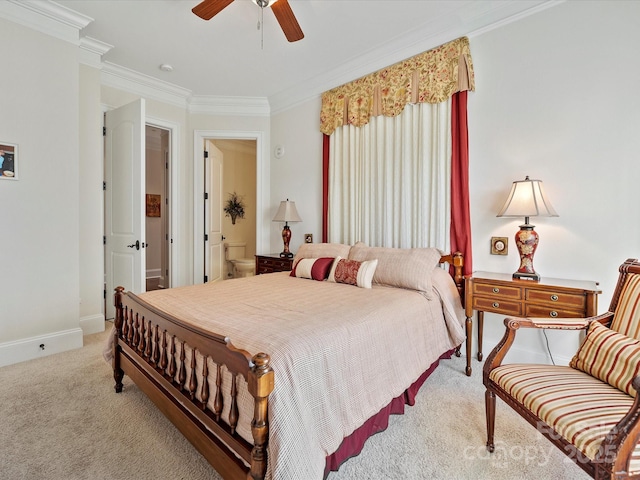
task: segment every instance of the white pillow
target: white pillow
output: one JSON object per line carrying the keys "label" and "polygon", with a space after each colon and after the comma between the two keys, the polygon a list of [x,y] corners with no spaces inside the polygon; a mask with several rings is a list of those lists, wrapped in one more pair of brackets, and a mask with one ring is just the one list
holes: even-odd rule
{"label": "white pillow", "polygon": [[331,270],[327,279],[329,282],[350,284],[363,288],[371,289],[372,281],[378,263],[377,259],[361,262],[344,258],[337,256],[334,261]]}
{"label": "white pillow", "polygon": [[346,244],[332,243],[304,243],[298,248],[293,261],[294,265],[299,259],[306,258],[335,257],[340,256],[344,258],[348,257],[351,246]]}
{"label": "white pillow", "polygon": [[349,259],[364,261],[376,258],[379,262],[372,283],[396,287],[423,291],[428,298],[432,298],[432,272],[439,262],[442,254],[437,248],[413,248],[407,249],[379,247],[369,247],[360,242],[350,248]]}

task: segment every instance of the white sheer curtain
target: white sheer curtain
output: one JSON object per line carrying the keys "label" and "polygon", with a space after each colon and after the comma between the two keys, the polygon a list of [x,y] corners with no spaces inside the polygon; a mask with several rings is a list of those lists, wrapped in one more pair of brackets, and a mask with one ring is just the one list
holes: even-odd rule
{"label": "white sheer curtain", "polygon": [[329,162],[328,227],[328,241],[349,244],[362,241],[371,246],[407,248],[434,247],[449,252],[451,173],[451,98],[444,102],[436,104],[423,103],[407,105],[403,112],[395,117],[376,116],[371,118],[369,123],[361,127],[346,125],[336,129],[331,135]]}

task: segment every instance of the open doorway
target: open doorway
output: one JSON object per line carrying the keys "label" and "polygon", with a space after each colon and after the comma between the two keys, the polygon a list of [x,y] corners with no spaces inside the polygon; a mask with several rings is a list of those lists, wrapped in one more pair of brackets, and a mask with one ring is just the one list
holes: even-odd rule
{"label": "open doorway", "polygon": [[[205,202],[207,178],[205,165],[207,161],[206,154],[202,155],[207,147],[207,143],[222,142],[220,146],[225,147],[224,142],[238,140],[250,142],[236,144],[241,150],[249,144],[252,151],[255,147],[255,156],[253,160],[255,167],[254,173],[244,175],[254,175],[255,185],[251,195],[255,194],[255,217],[250,222],[255,228],[251,240],[255,239],[255,243],[249,246],[249,255],[262,252],[263,245],[268,243],[269,231],[265,229],[265,209],[270,195],[268,164],[265,148],[265,133],[261,131],[223,131],[195,130],[194,135],[194,231],[193,266],[193,284],[203,283],[210,280],[206,273],[207,265],[205,258],[207,250],[206,238],[209,234],[206,229],[207,207]],[[227,196],[226,187],[220,187],[220,204]],[[224,241],[220,232],[218,239],[221,243],[222,254],[224,254]],[[221,213],[220,223],[224,220],[232,223],[230,218],[226,217]],[[228,273],[222,271],[222,264],[219,271],[221,278],[225,278]],[[243,222],[246,227],[248,222]]]}
{"label": "open doorway", "polygon": [[[232,246],[231,252],[235,262],[255,264],[256,245],[257,191],[256,179],[257,175],[257,157],[256,153],[257,143],[256,139],[206,139],[205,146],[204,178],[205,182],[204,209],[204,226],[205,236],[203,269],[205,281],[215,281],[235,278],[238,269],[226,258],[227,244]],[[242,205],[243,215],[233,218],[223,210],[232,197]]]}
{"label": "open doorway", "polygon": [[146,144],[145,165],[145,226],[147,246],[145,250],[146,264],[146,291],[170,287],[170,264],[169,255],[170,249],[169,204],[169,171],[170,149],[170,131],[159,127],[147,124],[145,130]]}

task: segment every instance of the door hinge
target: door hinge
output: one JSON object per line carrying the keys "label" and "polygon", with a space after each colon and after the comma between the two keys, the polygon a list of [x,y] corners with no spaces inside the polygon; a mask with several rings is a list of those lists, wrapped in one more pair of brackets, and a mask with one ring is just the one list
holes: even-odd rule
{"label": "door hinge", "polygon": [[208,277],[206,274],[204,277],[204,281],[205,283],[208,282]]}
{"label": "door hinge", "polygon": [[208,194],[206,191],[204,194],[204,199],[207,200],[208,200],[209,196],[208,198]]}
{"label": "door hinge", "polygon": [[103,236],[103,245],[106,245],[106,236]]}
{"label": "door hinge", "polygon": [[106,191],[106,182],[103,181],[103,191]]}
{"label": "door hinge", "polygon": [[204,157],[205,159],[208,158],[209,154],[208,156],[208,151],[205,150],[204,153]]}
{"label": "door hinge", "polygon": [[205,242],[208,241],[208,234],[205,234],[204,236],[204,240]]}
{"label": "door hinge", "polygon": [[107,127],[103,126],[103,132],[102,130],[103,136],[106,136],[106,128]]}
{"label": "door hinge", "polygon": [[107,293],[105,288],[103,291],[103,298],[106,299]]}

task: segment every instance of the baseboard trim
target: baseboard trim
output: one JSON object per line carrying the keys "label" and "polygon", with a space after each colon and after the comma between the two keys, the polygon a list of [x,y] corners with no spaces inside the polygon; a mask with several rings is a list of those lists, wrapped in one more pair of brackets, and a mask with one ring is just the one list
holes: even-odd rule
{"label": "baseboard trim", "polygon": [[83,332],[81,328],[75,328],[58,332],[4,343],[0,343],[0,367],[14,364],[54,354],[83,347]]}
{"label": "baseboard trim", "polygon": [[97,314],[81,317],[80,320],[79,325],[82,330],[83,335],[87,335],[102,332],[105,330],[105,318],[104,314]]}

